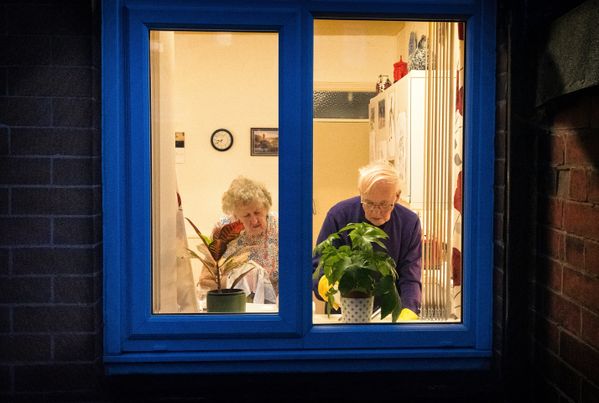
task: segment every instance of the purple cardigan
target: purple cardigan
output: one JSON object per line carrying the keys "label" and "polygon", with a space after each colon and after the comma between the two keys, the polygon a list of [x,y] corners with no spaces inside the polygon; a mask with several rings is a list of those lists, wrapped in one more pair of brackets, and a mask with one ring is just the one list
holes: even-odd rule
{"label": "purple cardigan", "polygon": [[[390,220],[379,227],[390,236],[384,242],[388,252],[397,264],[396,268],[399,275],[397,286],[404,307],[418,313],[420,312],[422,294],[421,275],[421,258],[422,252],[421,229],[420,221],[417,215],[406,207],[396,204],[391,214]],[[324,241],[331,233],[336,232],[349,223],[367,222],[359,196],[342,201],[333,206],[327,214],[317,239],[317,243]],[[316,296],[321,299],[317,292],[318,280],[314,280],[313,287]],[[342,238],[344,243],[349,244],[347,233],[343,233]],[[313,271],[317,267],[319,258],[315,257],[313,261]]]}

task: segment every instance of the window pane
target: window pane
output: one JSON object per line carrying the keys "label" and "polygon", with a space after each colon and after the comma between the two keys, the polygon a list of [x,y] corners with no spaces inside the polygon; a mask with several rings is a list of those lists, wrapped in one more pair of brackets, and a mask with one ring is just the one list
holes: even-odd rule
{"label": "window pane", "polygon": [[[270,32],[219,32],[151,31],[150,42],[152,153],[152,177],[153,313],[221,313],[225,311],[273,313],[278,310],[278,34]],[[233,308],[223,308],[221,302],[225,289],[234,287],[243,291],[233,298]],[[207,312],[207,292],[218,287],[219,283],[221,290]]]}
{"label": "window pane", "polygon": [[[314,27],[314,90],[313,243],[314,247],[349,222],[368,222],[386,231],[389,236],[384,242],[395,263],[399,277],[396,288],[407,311],[401,311],[400,320],[461,322],[462,246],[463,89],[464,65],[463,61],[464,47],[463,23],[410,21],[316,20]],[[314,281],[314,323],[342,323],[350,317],[341,310],[328,317],[322,297],[332,287],[320,281],[317,275]],[[355,288],[338,266],[331,266],[329,278],[340,280],[333,290],[337,299],[341,293],[370,293],[364,282],[352,281],[362,287]],[[367,168],[386,175],[381,182],[379,176],[365,173],[363,186],[358,186],[359,169],[382,160],[387,168]],[[372,322],[381,322],[380,315],[374,314],[382,299],[376,297],[374,303]],[[382,184],[390,182],[393,188],[387,196]],[[391,179],[384,169],[389,169],[397,181]],[[384,321],[392,321],[390,314]],[[347,271],[356,274],[350,266]]]}

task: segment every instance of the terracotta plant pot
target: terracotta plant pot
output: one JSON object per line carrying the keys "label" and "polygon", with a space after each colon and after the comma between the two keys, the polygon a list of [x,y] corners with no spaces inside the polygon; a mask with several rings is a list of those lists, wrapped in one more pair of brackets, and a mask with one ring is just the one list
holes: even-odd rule
{"label": "terracotta plant pot", "polygon": [[370,323],[373,307],[374,297],[358,298],[342,297],[341,296],[342,318],[343,323]]}
{"label": "terracotta plant pot", "polygon": [[210,313],[241,313],[246,311],[246,296],[244,291],[240,289],[223,289],[219,291],[217,290],[208,291],[206,300],[207,306],[207,311]]}

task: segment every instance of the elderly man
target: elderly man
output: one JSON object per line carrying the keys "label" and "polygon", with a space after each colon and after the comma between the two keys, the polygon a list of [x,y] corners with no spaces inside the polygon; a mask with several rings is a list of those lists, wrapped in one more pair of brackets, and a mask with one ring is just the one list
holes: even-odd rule
{"label": "elderly man", "polygon": [[[421,265],[422,245],[421,226],[418,216],[407,208],[397,203],[401,191],[397,174],[394,168],[386,162],[378,161],[365,166],[359,169],[358,188],[360,195],[340,202],[333,206],[328,212],[321,229],[317,240],[317,244],[326,239],[330,234],[338,231],[349,223],[368,222],[380,228],[388,234],[389,238],[384,241],[388,253],[395,260],[398,274],[397,288],[401,298],[403,306],[399,319],[403,320],[416,319],[420,311],[422,293],[421,276]],[[323,299],[318,292],[318,280],[315,280],[313,288],[318,299]],[[349,240],[345,233],[342,237],[342,242],[348,244]],[[313,270],[318,266],[318,257],[314,257]]]}

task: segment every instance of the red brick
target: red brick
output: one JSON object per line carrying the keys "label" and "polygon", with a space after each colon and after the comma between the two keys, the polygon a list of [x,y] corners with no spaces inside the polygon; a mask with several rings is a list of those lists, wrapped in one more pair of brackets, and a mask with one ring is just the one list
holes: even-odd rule
{"label": "red brick", "polygon": [[590,180],[588,192],[588,198],[589,202],[598,203],[599,203],[599,174],[596,170],[592,170],[590,174]]}
{"label": "red brick", "polygon": [[539,169],[539,172],[537,180],[538,190],[539,193],[544,194],[548,196],[555,196],[557,191],[557,175],[558,171],[554,168],[549,168],[547,169]]}
{"label": "red brick", "polygon": [[599,402],[599,387],[593,385],[587,381],[583,381],[581,403],[595,403]]}
{"label": "red brick", "polygon": [[500,268],[501,268],[502,271],[505,266],[505,248],[503,244],[503,242],[497,243],[499,242],[495,242],[494,249],[494,265],[495,269]]}
{"label": "red brick", "polygon": [[506,118],[507,114],[506,113],[506,104],[505,100],[501,100],[501,101],[496,102],[496,130],[501,131],[507,130],[506,129],[507,125]]}
{"label": "red brick", "polygon": [[584,132],[584,133],[568,136],[565,137],[565,163],[572,166],[580,166],[591,167],[599,158],[599,136]]}
{"label": "red brick", "polygon": [[557,293],[560,293],[562,289],[562,264],[558,261],[552,259],[546,258],[539,258],[537,262],[537,267],[536,278],[538,282],[544,285],[553,290]]}
{"label": "red brick", "polygon": [[558,326],[554,323],[547,320],[539,315],[535,315],[534,336],[538,343],[555,353],[557,353],[559,348],[559,330]]}
{"label": "red brick", "polygon": [[590,312],[586,310],[582,310],[582,331],[581,333],[582,339],[598,350],[599,350],[599,316]]}
{"label": "red brick", "polygon": [[557,196],[561,198],[567,199],[569,197],[570,189],[570,170],[566,169],[557,170]]}
{"label": "red brick", "polygon": [[564,255],[564,234],[559,231],[553,230],[550,228],[543,228],[541,233],[539,237],[539,243],[538,247],[541,253],[543,253],[555,259],[561,260]]}
{"label": "red brick", "polygon": [[587,170],[582,169],[574,168],[570,170],[569,196],[571,200],[582,201],[586,201],[588,192],[589,182]]}
{"label": "red brick", "polygon": [[582,269],[584,268],[584,240],[580,238],[571,236],[565,236],[565,259],[568,264],[577,268]]}
{"label": "red brick", "polygon": [[[568,366],[558,357],[552,353],[537,346],[535,349],[535,364],[536,368],[535,374],[530,374],[536,377],[543,375],[550,384],[554,384],[564,393],[568,396],[577,400],[579,388],[579,375],[572,369]],[[539,389],[541,400],[535,400],[541,402],[552,401],[551,396],[547,394],[547,382],[540,382],[545,384],[545,387],[540,390]],[[533,382],[540,386],[538,381]]]}
{"label": "red brick", "polygon": [[551,165],[556,166],[563,165],[565,161],[565,142],[562,136],[551,135],[549,139],[549,149],[550,161]]}
{"label": "red brick", "polygon": [[[494,144],[495,146],[495,159],[499,159],[504,160],[506,155],[506,131],[501,129],[497,128],[495,134]],[[497,103],[497,108],[501,108],[501,103]]]}
{"label": "red brick", "polygon": [[557,198],[548,198],[546,200],[547,206],[546,217],[540,217],[542,222],[550,224],[554,227],[559,229],[563,228],[563,201]]}
{"label": "red brick", "polygon": [[568,232],[572,234],[597,240],[599,240],[599,219],[599,208],[595,208],[588,204],[577,203],[571,202],[573,203],[565,203],[564,210],[564,227]]}
{"label": "red brick", "polygon": [[502,239],[502,238],[504,234],[504,215],[495,213],[494,216],[494,231],[498,238],[498,239]]}
{"label": "red brick", "polygon": [[599,353],[578,339],[564,332],[560,336],[560,355],[562,358],[576,369],[583,373],[593,382],[599,384]]}
{"label": "red brick", "polygon": [[579,303],[597,313],[599,313],[599,279],[587,276],[566,268],[564,268],[563,279],[563,290],[564,294],[579,302]]}
{"label": "red brick", "polygon": [[[531,388],[536,401],[546,403],[560,403],[560,397],[562,393],[553,383],[548,381],[540,372],[536,371],[532,374],[533,378],[534,376]],[[541,366],[540,370],[544,369]]]}
{"label": "red brick", "polygon": [[[496,66],[497,72],[499,73],[508,71],[508,58],[509,53],[506,44],[502,44],[497,47]],[[505,99],[506,95],[504,94],[497,94],[498,99]]]}
{"label": "red brick", "polygon": [[586,96],[582,96],[575,99],[570,103],[561,107],[554,117],[553,122],[553,127],[556,129],[571,128],[590,127],[590,105],[591,107],[590,97]]}
{"label": "red brick", "polygon": [[593,242],[585,239],[585,260],[584,267],[585,271],[593,275],[599,275],[599,243]]}
{"label": "red brick", "polygon": [[494,176],[494,185],[497,186],[504,186],[505,184],[505,160],[496,159],[495,161]]}
{"label": "red brick", "polygon": [[579,334],[580,328],[580,307],[574,303],[566,299],[554,292],[538,287],[537,290],[537,303],[538,309],[550,319],[554,320],[558,326],[561,326],[573,333]]}

